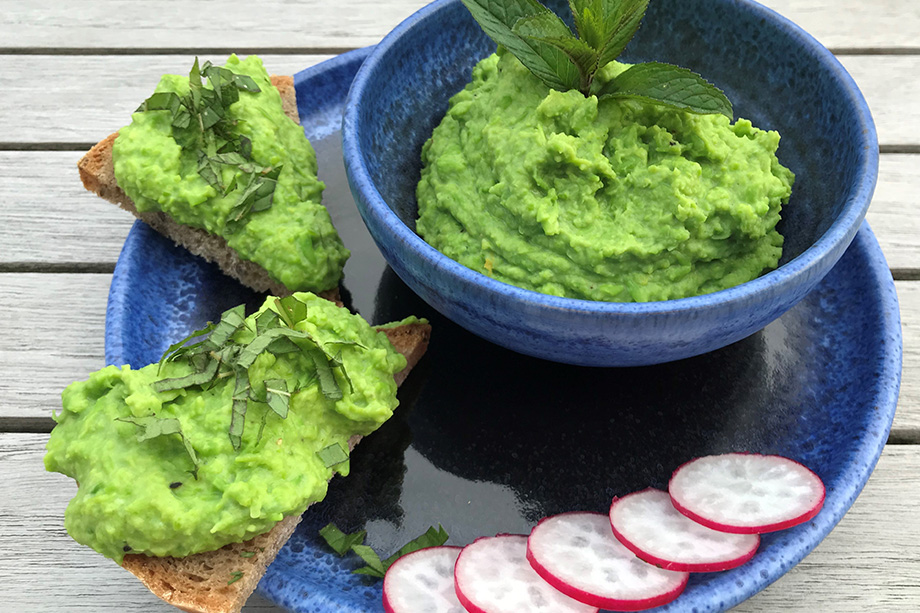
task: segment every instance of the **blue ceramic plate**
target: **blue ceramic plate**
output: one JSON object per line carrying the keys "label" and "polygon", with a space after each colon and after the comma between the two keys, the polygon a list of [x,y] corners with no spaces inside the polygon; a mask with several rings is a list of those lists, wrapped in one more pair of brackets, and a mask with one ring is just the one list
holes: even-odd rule
{"label": "blue ceramic plate", "polygon": [[[682,596],[662,611],[720,611],[744,600],[784,574],[822,540],[845,513],[866,482],[887,439],[896,404],[901,365],[901,341],[897,299],[888,267],[869,228],[864,225],[846,254],[813,293],[765,330],[719,351],[683,361],[643,368],[591,369],[550,363],[499,348],[452,324],[419,299],[386,266],[356,212],[343,172],[338,126],[347,87],[367,51],[355,51],[296,75],[300,116],[318,152],[321,178],[327,183],[325,202],[353,255],[347,267],[343,294],[351,307],[376,324],[413,314],[428,317],[435,328],[429,353],[400,391],[401,407],[392,419],[354,451],[351,476],[333,481],[326,501],[313,506],[258,586],[263,595],[297,612],[381,612],[380,583],[348,572],[360,565],[353,557],[337,558],[321,545],[316,532],[331,520],[347,531],[367,529],[369,544],[386,555],[433,524],[442,523],[457,546],[497,532],[526,532],[543,516],[571,510],[606,511],[612,497],[650,486],[664,487],[672,470],[688,459],[705,454],[744,450],[790,456],[815,470],[828,486],[825,507],[813,521],[793,529],[765,536],[756,558],[735,571],[694,575]],[[263,299],[137,222],[128,237],[113,277],[107,315],[106,352],[108,363],[143,365],[157,360],[168,345],[236,303],[258,304]]]}

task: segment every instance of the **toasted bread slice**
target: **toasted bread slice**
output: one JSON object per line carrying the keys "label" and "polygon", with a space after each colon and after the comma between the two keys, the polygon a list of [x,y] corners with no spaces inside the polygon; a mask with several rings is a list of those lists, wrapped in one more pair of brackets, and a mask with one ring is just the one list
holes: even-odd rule
{"label": "toasted bread slice", "polygon": [[[214,263],[226,274],[238,280],[243,284],[257,291],[283,296],[292,293],[284,285],[270,278],[264,268],[254,262],[241,259],[237,253],[229,247],[223,238],[200,229],[178,223],[163,212],[139,212],[134,204],[116,182],[112,152],[117,132],[93,146],[78,162],[79,175],[86,189],[130,212],[161,234],[169,238],[192,253]],[[295,122],[299,122],[293,78],[289,76],[271,76],[272,84],[280,91],[284,113]],[[337,288],[318,294],[339,303]]]}
{"label": "toasted bread slice", "polygon": [[[218,550],[191,555],[184,558],[156,557],[134,554],[125,556],[122,565],[141,580],[156,596],[185,611],[196,613],[234,613],[240,611],[274,557],[293,532],[300,520],[300,515],[286,517],[271,530],[242,543],[230,544]],[[395,375],[397,384],[401,384],[426,351],[430,334],[430,325],[421,323],[413,323],[398,327],[381,329],[388,337],[394,348],[407,358],[407,367]],[[362,437],[356,436],[348,441],[352,450]]]}

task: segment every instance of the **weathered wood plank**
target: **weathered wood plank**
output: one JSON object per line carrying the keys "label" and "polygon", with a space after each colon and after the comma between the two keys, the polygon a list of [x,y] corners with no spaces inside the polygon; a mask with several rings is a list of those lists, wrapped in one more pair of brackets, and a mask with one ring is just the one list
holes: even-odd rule
{"label": "weathered wood plank", "polygon": [[907,270],[920,268],[920,216],[915,215],[917,195],[920,191],[920,155],[896,154],[884,154],[880,156],[879,175],[875,193],[867,215],[867,219],[878,239],[889,266],[894,269]]}
{"label": "weathered wood plank", "polygon": [[[915,518],[915,510],[920,503],[920,446],[888,446],[865,490],[838,526],[818,548],[790,573],[735,610],[753,613],[771,611],[801,612],[828,611],[857,613],[869,609],[887,611],[920,609],[920,584],[915,580],[920,572],[920,526]],[[62,611],[172,611],[149,594],[138,581],[111,562],[70,540],[62,526],[63,510],[76,489],[72,481],[60,475],[43,472],[41,458],[47,434],[0,434],[0,473],[6,495],[0,498],[0,541],[17,555],[0,556],[0,598],[5,610],[38,613]],[[281,611],[258,597],[244,611],[265,613]]]}
{"label": "weathered wood plank", "polygon": [[902,324],[903,344],[903,365],[899,401],[891,435],[914,442],[920,441],[920,282],[900,282],[896,284],[899,301]]}
{"label": "weathered wood plank", "polygon": [[[93,143],[130,122],[130,114],[152,91],[160,76],[165,73],[186,74],[193,54],[159,56],[71,56],[8,56],[4,58],[4,71],[0,79],[4,94],[0,99],[0,123],[6,127],[0,141],[8,143]],[[913,77],[920,72],[920,55],[902,56],[841,56],[841,61],[860,87],[870,106],[877,126],[880,143],[887,146],[901,145],[920,146],[920,107],[912,102],[920,98],[920,81]],[[266,69],[275,74],[292,74],[330,57],[319,55],[268,55],[263,58]],[[221,62],[225,54],[208,54]]]}
{"label": "weathered wood plank", "polygon": [[4,0],[0,4],[0,30],[6,34],[1,47],[146,48],[271,48],[358,47],[374,44],[406,17],[426,4],[428,0],[389,0],[383,3],[372,0],[357,0],[288,2],[284,0],[264,0],[257,5],[239,0],[199,0],[192,8],[179,0],[158,0],[142,3],[125,0],[105,0],[89,3],[59,3],[48,0],[27,2]]}
{"label": "weathered wood plank", "polygon": [[[180,55],[148,56],[9,56],[4,58],[4,70],[0,80],[4,93],[0,100],[0,123],[5,126],[0,141],[10,143],[95,143],[130,122],[131,114],[144,99],[151,94],[162,74],[188,74],[194,53]],[[273,74],[293,74],[332,56],[326,55],[267,55],[262,58],[266,69]],[[222,53],[200,57],[222,62],[227,54]]]}
{"label": "weathered wood plank", "polygon": [[76,264],[101,264],[114,265],[126,236],[135,219],[133,215],[85,190],[79,178],[76,165],[83,152],[70,151],[56,152],[0,152],[0,168],[4,169],[0,182],[0,205],[4,213],[5,223],[0,224],[0,245],[4,245],[0,258],[0,264],[29,264],[37,266]]}
{"label": "weathered wood plank", "polygon": [[[5,171],[0,178],[0,202],[6,221],[0,228],[0,244],[5,245],[0,255],[0,264],[25,263],[37,265],[98,264],[113,265],[134,218],[123,210],[85,191],[80,183],[75,166],[82,152],[0,151],[0,165]],[[920,269],[920,217],[914,214],[916,194],[920,192],[920,155],[886,154],[881,156],[879,182],[868,218],[891,267],[897,269]]]}
{"label": "weathered wood plank", "polygon": [[[105,310],[110,276],[103,274],[26,274],[0,273],[0,312],[5,314],[6,324],[0,345],[0,372],[6,373],[0,380],[0,418],[41,420],[50,427],[50,415],[60,404],[59,393],[65,386],[104,366],[104,338]],[[920,437],[920,281],[897,282],[903,320],[905,357],[900,403],[893,428],[897,437]]]}
{"label": "weathered wood plank", "polygon": [[104,330],[106,302],[111,276],[103,274],[0,274],[0,310],[4,315],[5,324],[0,347],[0,416],[49,420],[53,410],[60,408],[60,393],[66,385],[104,366]]}
{"label": "weathered wood plank", "polygon": [[920,144],[920,105],[916,102],[920,96],[920,81],[915,77],[920,71],[920,55],[887,56],[853,55],[838,58],[857,84],[867,101],[877,129],[880,146],[908,145],[913,146]]}
{"label": "weathered wood plank", "polygon": [[[3,0],[0,4],[0,29],[7,34],[1,45],[5,48],[173,48],[291,48],[361,46],[376,43],[401,21],[426,4],[428,0],[389,0],[385,3],[368,0],[342,0],[333,3],[317,0],[295,3],[278,0],[265,0],[255,9],[251,3],[240,0],[197,2],[194,12],[178,1],[160,0],[138,3],[127,0],[108,0],[90,3]],[[891,0],[869,3],[858,0],[763,0],[765,4],[794,22],[831,48],[911,48],[917,46],[916,34],[920,29],[920,10],[914,0]],[[206,16],[208,27],[201,28],[202,16]]]}

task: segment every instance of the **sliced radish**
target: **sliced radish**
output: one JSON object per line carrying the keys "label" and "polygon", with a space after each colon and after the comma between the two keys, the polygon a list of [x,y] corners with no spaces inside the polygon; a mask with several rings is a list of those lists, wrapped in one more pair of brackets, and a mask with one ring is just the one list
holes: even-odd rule
{"label": "sliced radish", "polygon": [[702,526],[678,512],[672,504],[668,493],[654,489],[647,489],[613,500],[610,511],[610,523],[617,539],[640,558],[663,569],[694,572],[719,571],[737,567],[749,560],[756,552],[760,540],[758,535],[727,534]]}
{"label": "sliced radish", "polygon": [[674,472],[669,484],[669,491],[674,505],[680,512],[701,524],[720,531],[742,534],[763,533],[788,528],[812,519],[822,508],[826,490],[819,477],[806,467],[790,459],[778,456],[736,453],[704,457],[685,463]]}
{"label": "sliced radish", "polygon": [[584,512],[571,512],[543,519],[532,531],[527,543],[527,558],[534,570],[553,587],[580,602],[616,611],[639,611],[671,602],[682,592],[688,581],[689,573],[664,570],[646,563],[616,540],[610,528],[609,518],[603,514]]}
{"label": "sliced radish", "polygon": [[456,562],[454,576],[457,595],[463,606],[471,613],[597,613],[598,608],[577,602],[553,588],[535,572],[526,559],[527,537],[522,535],[499,535],[478,539],[463,549]]}
{"label": "sliced radish", "polygon": [[441,546],[422,549],[399,558],[387,571],[383,583],[383,606],[386,613],[466,613],[457,598],[454,587],[454,566],[461,549],[457,547]]}

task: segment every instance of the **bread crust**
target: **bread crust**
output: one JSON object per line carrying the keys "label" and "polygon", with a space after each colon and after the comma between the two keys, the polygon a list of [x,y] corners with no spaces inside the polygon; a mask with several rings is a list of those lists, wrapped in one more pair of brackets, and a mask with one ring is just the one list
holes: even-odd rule
{"label": "bread crust", "polygon": [[[239,612],[256,587],[261,577],[280,549],[293,533],[302,516],[297,515],[285,518],[269,531],[244,542],[230,544],[218,550],[195,554],[182,558],[149,556],[140,554],[129,554],[124,557],[122,566],[140,579],[153,594],[170,604],[190,613],[234,613]],[[407,358],[407,366],[394,376],[399,386],[425,353],[430,337],[430,324],[413,323],[393,328],[381,328],[395,348]],[[349,439],[350,451],[362,439],[359,435]],[[237,580],[230,583],[231,579],[238,576]]]}
{"label": "bread crust", "polygon": [[[214,263],[225,273],[258,292],[266,292],[283,297],[291,293],[283,284],[271,278],[265,269],[254,262],[240,258],[236,251],[229,247],[223,238],[207,231],[178,223],[164,212],[140,212],[132,201],[116,182],[112,152],[117,132],[94,145],[78,162],[78,172],[85,188],[131,213],[155,230],[192,253]],[[280,92],[285,115],[298,123],[295,90],[292,76],[273,76],[272,83]],[[339,302],[337,287],[318,294],[335,302]]]}

